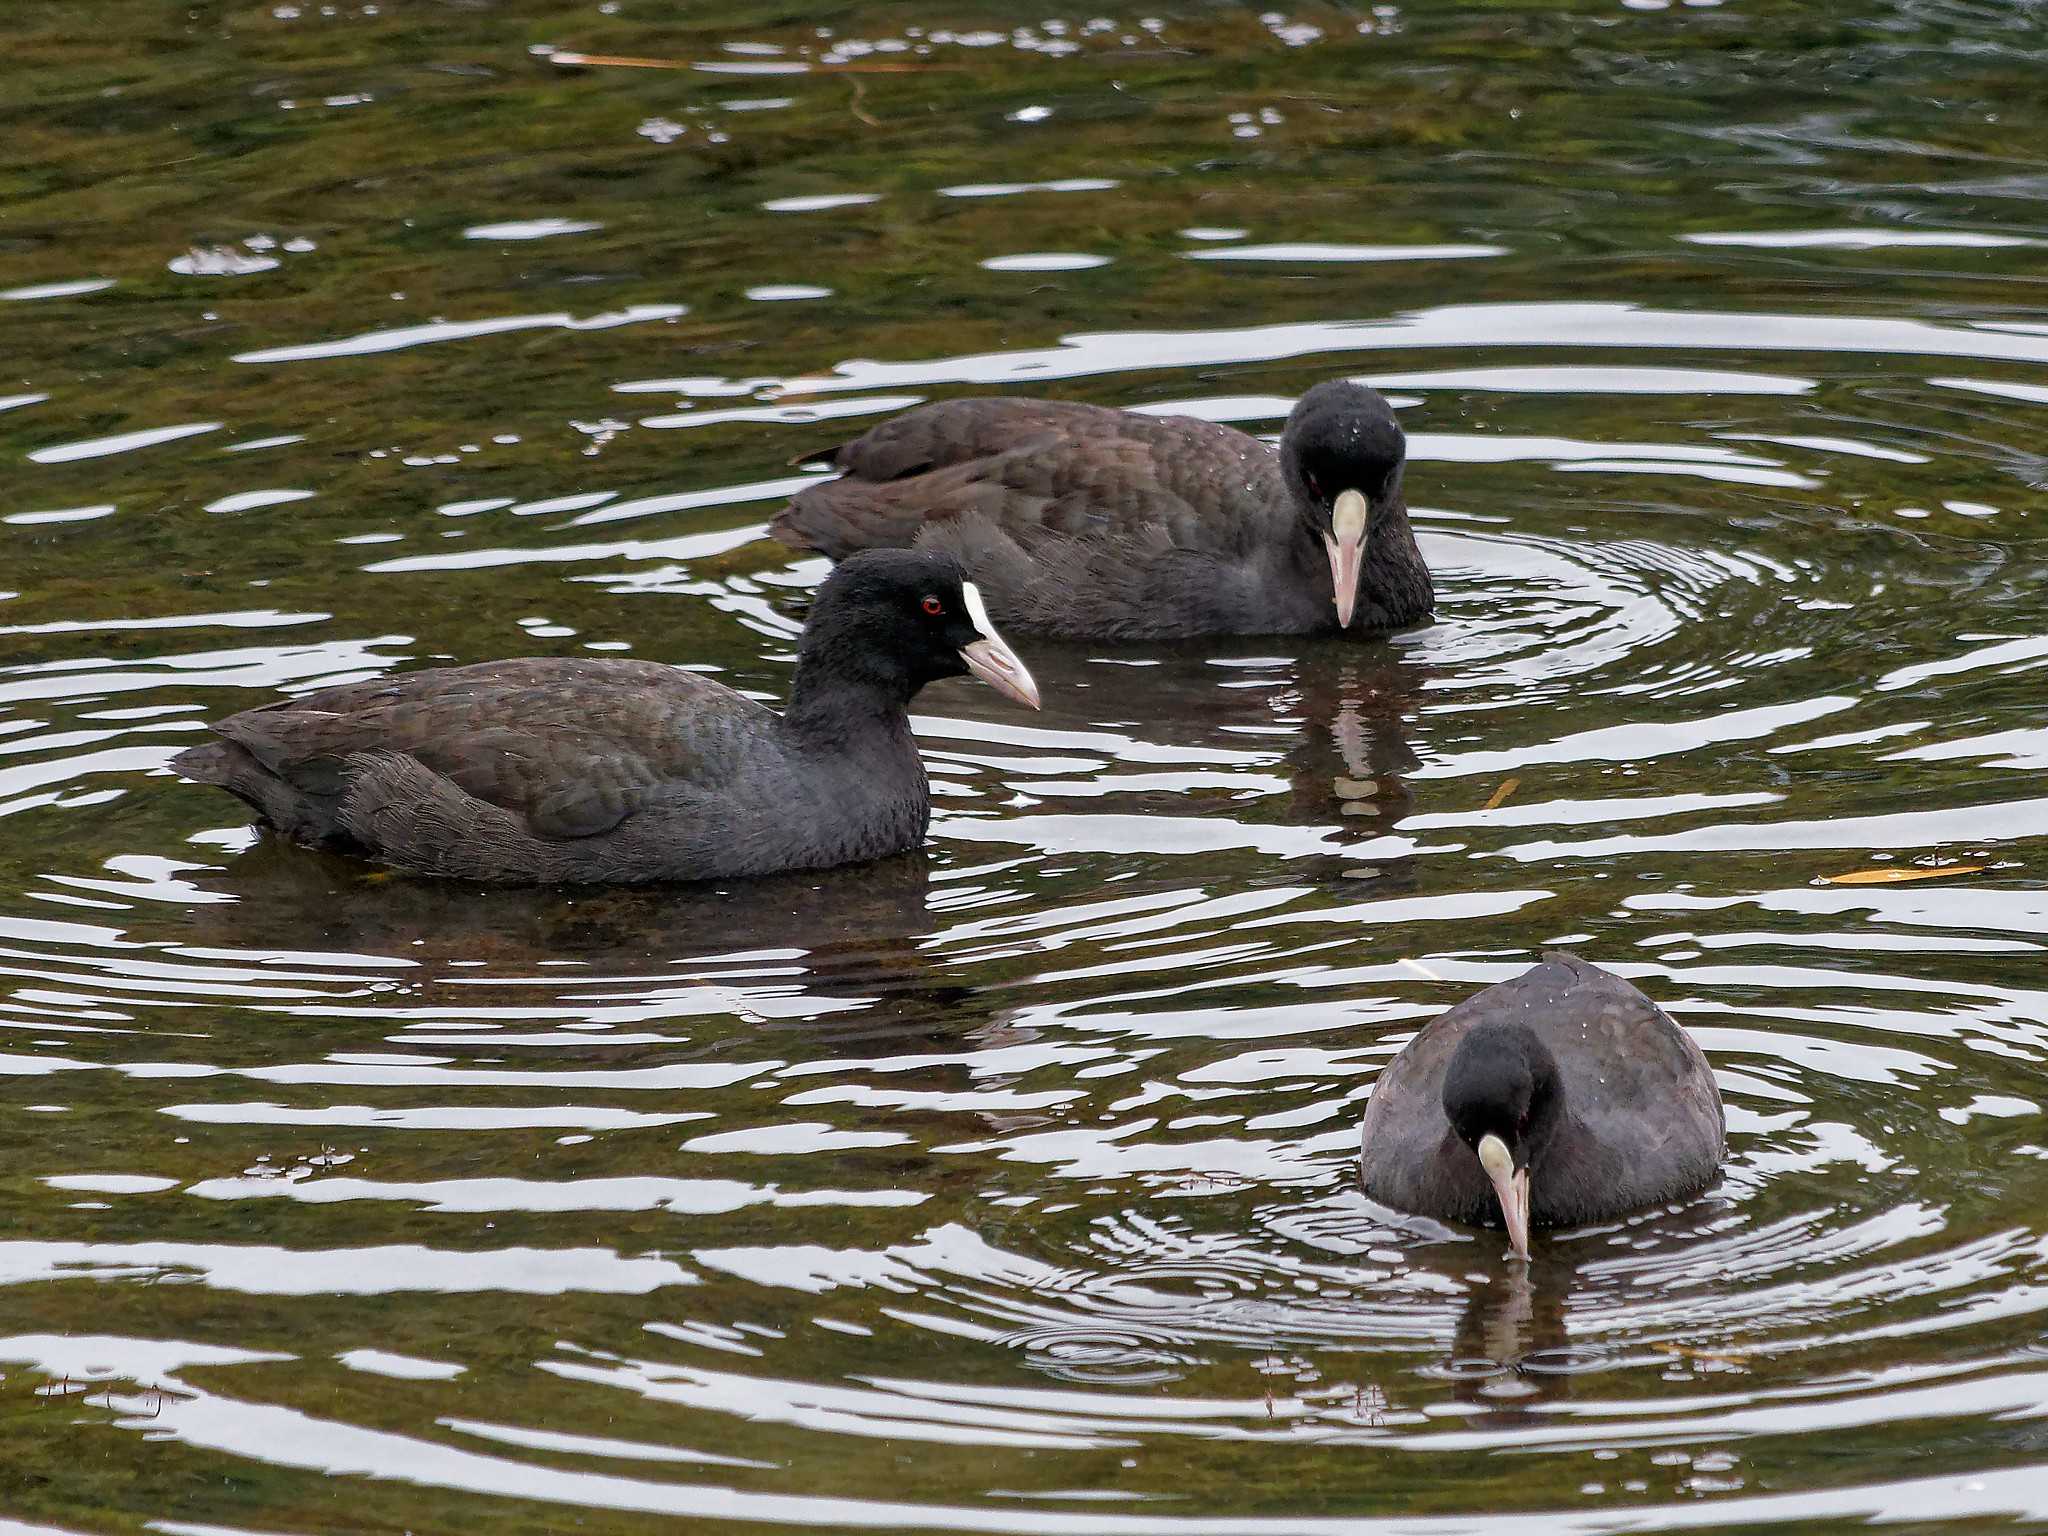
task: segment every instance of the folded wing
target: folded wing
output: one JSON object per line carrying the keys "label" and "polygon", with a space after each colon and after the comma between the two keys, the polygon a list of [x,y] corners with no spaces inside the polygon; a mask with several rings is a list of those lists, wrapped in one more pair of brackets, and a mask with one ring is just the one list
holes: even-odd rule
{"label": "folded wing", "polygon": [[1025,632],[1145,639],[1262,627],[1250,557],[1270,550],[1288,514],[1272,450],[1236,429],[1188,418],[1147,416],[1083,405],[1003,399],[967,399],[920,407],[822,455],[841,475],[800,492],[770,528],[783,542],[838,558],[870,546],[912,546],[951,553],[980,586],[998,623]]}
{"label": "folded wing", "polygon": [[705,677],[655,663],[534,658],[420,672],[331,688],[238,714],[214,727],[223,739],[185,752],[172,765],[190,778],[223,786],[252,805],[277,827],[305,840],[444,873],[525,842],[562,843],[604,836],[660,797],[714,791],[733,778],[764,709]]}

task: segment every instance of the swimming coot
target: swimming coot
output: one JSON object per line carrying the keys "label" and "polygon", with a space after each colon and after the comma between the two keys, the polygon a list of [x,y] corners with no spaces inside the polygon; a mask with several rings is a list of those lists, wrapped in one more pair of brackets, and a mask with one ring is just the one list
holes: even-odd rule
{"label": "swimming coot", "polygon": [[650,661],[531,658],[429,670],[329,688],[236,714],[213,727],[223,739],[182,752],[171,765],[190,779],[221,786],[253,806],[267,823],[302,842],[359,854],[411,872],[495,882],[636,882],[701,879],[815,868],[880,857],[918,845],[930,820],[928,783],[905,710],[925,683],[969,672],[1032,709],[1040,703],[1035,685],[952,560],[929,552],[879,551],[843,562],[822,585],[803,631],[789,705],[782,716],[699,674]]}
{"label": "swimming coot", "polygon": [[1528,1258],[1530,1225],[1566,1226],[1598,1221],[1695,1194],[1713,1180],[1722,1158],[1725,1134],[1722,1101],[1707,1061],[1688,1035],[1631,983],[1569,954],[1552,953],[1523,975],[1485,989],[1437,1017],[1404,1048],[1378,1079],[1363,1118],[1361,1171],[1366,1194],[1396,1208],[1465,1224],[1505,1225],[1516,1253]]}
{"label": "swimming coot", "polygon": [[1078,637],[1157,639],[1208,635],[1304,633],[1352,627],[1376,634],[1420,622],[1433,608],[1433,582],[1416,543],[1403,496],[1405,438],[1386,400],[1370,388],[1335,380],[1311,388],[1290,414],[1277,449],[1232,427],[1184,417],[1153,416],[1069,403],[973,397],[919,407],[821,456],[843,473],[799,493],[770,526],[784,543],[837,557],[880,546],[941,549],[954,554],[985,591],[996,618],[1019,631]]}

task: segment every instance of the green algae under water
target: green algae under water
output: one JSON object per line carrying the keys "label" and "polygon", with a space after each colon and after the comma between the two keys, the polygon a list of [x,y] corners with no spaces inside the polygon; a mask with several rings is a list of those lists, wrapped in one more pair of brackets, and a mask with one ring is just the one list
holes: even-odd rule
{"label": "green algae under water", "polygon": [[[0,1516],[67,1533],[855,1529],[1198,1536],[2013,1524],[2048,1529],[2048,887],[2048,545],[2048,14],[2033,3],[1436,5],[1082,12],[465,0],[264,4],[14,1],[0,25],[0,1028]],[[254,839],[235,804],[161,771],[208,718],[320,683],[444,659],[615,652],[697,663],[775,699],[817,563],[760,539],[803,454],[916,401],[993,389],[1200,414],[1271,432],[1298,391],[1335,373],[1373,379],[1401,404],[1439,622],[1389,643],[1246,641],[1136,652],[1033,646],[1042,716],[949,682],[919,701],[939,812],[928,856],[721,892],[485,892],[412,882]],[[1525,1275],[1500,1243],[1365,1202],[1351,1160],[1372,1077],[1420,1021],[1559,943],[1634,977],[1702,1040],[1731,1112],[1727,1177],[1684,1208],[1544,1239]],[[1977,868],[1900,885],[1828,885],[1842,872]],[[684,65],[561,67],[563,49]]]}

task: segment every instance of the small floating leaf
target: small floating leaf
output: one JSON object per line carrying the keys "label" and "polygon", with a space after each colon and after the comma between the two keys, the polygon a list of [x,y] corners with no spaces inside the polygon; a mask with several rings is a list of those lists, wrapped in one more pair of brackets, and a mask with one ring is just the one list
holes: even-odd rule
{"label": "small floating leaf", "polygon": [[1490,811],[1499,807],[1516,792],[1519,786],[1519,778],[1511,777],[1503,781],[1484,805],[1483,810]]}
{"label": "small floating leaf", "polygon": [[1868,885],[1900,883],[1948,876],[1974,874],[1982,871],[1985,866],[1973,865],[1951,865],[1939,867],[1901,867],[1855,870],[1836,875],[1822,877],[1824,883],[1836,885]]}

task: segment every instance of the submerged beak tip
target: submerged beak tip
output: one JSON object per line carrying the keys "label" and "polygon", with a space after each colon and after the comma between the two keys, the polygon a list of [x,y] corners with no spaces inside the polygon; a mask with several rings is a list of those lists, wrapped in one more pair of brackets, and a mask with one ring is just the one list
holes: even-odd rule
{"label": "submerged beak tip", "polygon": [[1517,1171],[1513,1181],[1515,1208],[1509,1220],[1512,1247],[1525,1263],[1531,1260],[1530,1230],[1531,1198],[1529,1173],[1526,1167]]}
{"label": "submerged beak tip", "polygon": [[1481,1138],[1476,1149],[1480,1163],[1494,1189],[1512,1249],[1525,1263],[1531,1259],[1529,1236],[1531,1209],[1530,1174],[1526,1167],[1516,1168],[1507,1146],[1499,1137],[1490,1134]]}

